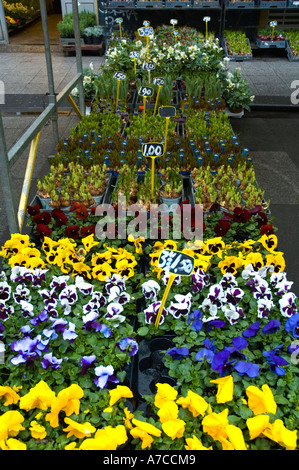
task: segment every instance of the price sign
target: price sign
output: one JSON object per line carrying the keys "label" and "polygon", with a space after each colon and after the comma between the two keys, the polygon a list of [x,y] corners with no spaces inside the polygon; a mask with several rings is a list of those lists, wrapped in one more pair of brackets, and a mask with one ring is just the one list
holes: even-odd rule
{"label": "price sign", "polygon": [[115,72],[113,76],[115,79],[120,80],[124,80],[126,78],[126,74],[123,72]]}
{"label": "price sign", "polygon": [[162,117],[168,118],[175,117],[176,112],[176,108],[173,106],[160,106],[158,112],[159,112],[159,116]]}
{"label": "price sign", "polygon": [[142,27],[137,30],[140,37],[146,37],[150,36],[154,34],[154,31],[152,27],[150,26],[144,26],[146,27]]}
{"label": "price sign", "polygon": [[184,253],[172,250],[163,250],[159,258],[158,267],[164,270],[168,270],[170,274],[173,274],[183,276],[188,276],[192,273],[194,266],[194,258]]}
{"label": "price sign", "polygon": [[140,55],[140,53],[136,51],[132,51],[131,53],[130,51],[130,58],[138,58]]}
{"label": "price sign", "polygon": [[153,142],[149,142],[151,143],[146,143],[142,145],[142,152],[143,156],[148,157],[154,157],[154,158],[162,156],[164,153],[164,145],[161,143]]}
{"label": "price sign", "polygon": [[143,21],[143,26],[147,27],[150,26],[150,21],[146,20]]}
{"label": "price sign", "polygon": [[117,18],[116,17],[115,21],[118,25],[119,24],[123,23],[123,18],[119,18],[121,17]]}
{"label": "price sign", "polygon": [[144,62],[142,65],[142,69],[145,71],[151,71],[155,69],[155,64],[152,62]]}
{"label": "price sign", "polygon": [[177,37],[179,33],[178,30],[174,30],[172,33],[173,36],[176,37]]}
{"label": "price sign", "polygon": [[169,272],[169,276],[166,288],[159,309],[155,323],[155,327],[158,328],[162,312],[172,285],[175,279],[178,275],[183,276],[190,276],[193,270],[194,266],[194,258],[184,253],[173,250],[163,250],[159,258],[158,263],[158,267]]}
{"label": "price sign", "polygon": [[138,90],[138,95],[140,96],[147,97],[151,97],[153,95],[154,91],[155,90],[151,87],[145,86],[141,86]]}
{"label": "price sign", "polygon": [[178,20],[176,19],[171,19],[170,22],[170,24],[174,25],[178,24]]}
{"label": "price sign", "polygon": [[155,77],[157,78],[154,78],[154,84],[158,86],[163,86],[165,83],[164,79],[159,77]]}

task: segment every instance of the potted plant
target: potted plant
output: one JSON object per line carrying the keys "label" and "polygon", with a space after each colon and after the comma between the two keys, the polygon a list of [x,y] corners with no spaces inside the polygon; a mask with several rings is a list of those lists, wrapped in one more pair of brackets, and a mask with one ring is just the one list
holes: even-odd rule
{"label": "potted plant", "polygon": [[86,27],[88,28],[84,28],[83,39],[84,37],[84,43],[87,44],[92,44],[93,42],[93,27]]}
{"label": "potted plant", "polygon": [[235,71],[229,72],[227,78],[223,95],[225,99],[230,112],[234,114],[241,114],[244,110],[250,111],[251,104],[254,100],[254,97],[248,84],[247,80],[243,78],[241,74],[240,69],[236,69]]}
{"label": "potted plant", "polygon": [[92,32],[93,44],[99,44],[102,42],[103,38],[104,29],[102,26],[98,25],[97,25],[92,28]]}
{"label": "potted plant", "polygon": [[173,204],[179,204],[182,198],[183,181],[181,176],[177,168],[166,167],[168,168],[161,170],[161,181],[160,192],[161,202],[169,206]]}

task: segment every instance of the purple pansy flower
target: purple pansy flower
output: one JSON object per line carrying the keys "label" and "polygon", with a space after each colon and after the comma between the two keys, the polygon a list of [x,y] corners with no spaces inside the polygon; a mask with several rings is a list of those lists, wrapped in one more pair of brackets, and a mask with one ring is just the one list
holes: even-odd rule
{"label": "purple pansy flower", "polygon": [[186,347],[176,348],[178,347],[174,347],[170,349],[169,348],[166,352],[165,350],[165,354],[169,354],[172,358],[176,360],[180,359],[189,355],[189,349]]}
{"label": "purple pansy flower", "polygon": [[117,345],[119,347],[121,351],[125,351],[129,353],[130,356],[133,356],[137,354],[138,350],[138,345],[136,341],[131,337],[126,337],[128,338],[125,338],[116,343],[116,347]]}
{"label": "purple pansy flower", "polygon": [[197,361],[201,362],[205,360],[206,362],[211,363],[213,359],[216,352],[216,347],[213,343],[213,341],[211,341],[207,338],[206,340],[205,338],[204,345],[205,347],[201,349],[197,352],[195,357]]}
{"label": "purple pansy flower", "polygon": [[235,365],[234,367],[237,372],[238,372],[240,376],[246,375],[251,378],[257,377],[259,374],[259,366],[253,363],[247,362],[246,362],[239,360]]}
{"label": "purple pansy flower", "polygon": [[244,338],[254,337],[256,335],[260,328],[260,322],[258,321],[256,321],[245,330],[244,330],[242,334]]}
{"label": "purple pansy flower", "polygon": [[1,320],[5,321],[13,312],[14,314],[14,310],[13,306],[9,306],[4,303],[5,302],[0,302],[0,320]]}
{"label": "purple pansy flower", "polygon": [[219,372],[220,378],[226,372],[230,373],[232,369],[232,366],[234,361],[229,361],[230,353],[228,350],[223,350],[214,354],[214,356],[212,360],[211,365],[212,370],[217,371]]}
{"label": "purple pansy flower", "polygon": [[232,305],[234,306],[238,304],[242,299],[244,295],[244,291],[238,287],[233,287],[231,288],[230,288],[225,291],[226,301]]}
{"label": "purple pansy flower", "polygon": [[37,326],[38,325],[42,322],[43,322],[47,321],[48,317],[47,311],[44,309],[39,315],[31,319],[30,322],[33,326]]}
{"label": "purple pansy flower", "polygon": [[[148,307],[148,308],[144,310],[145,318],[145,323],[149,324],[151,323],[155,323],[157,315],[158,314],[161,303],[161,301],[157,301],[159,302],[155,302]],[[163,324],[165,317],[167,314],[167,312],[165,308],[163,308],[160,319],[159,324]]]}
{"label": "purple pansy flower", "polygon": [[188,324],[196,331],[200,331],[203,325],[203,323],[201,319],[202,315],[202,312],[198,309],[194,310],[189,316],[188,320]]}
{"label": "purple pansy flower", "polygon": [[299,338],[299,313],[296,313],[294,314],[286,320],[285,325],[285,330],[289,333],[291,332],[294,338]]}
{"label": "purple pansy flower", "polygon": [[61,366],[62,359],[58,359],[54,356],[53,356],[52,352],[49,353],[44,355],[42,361],[41,359],[41,364],[44,369],[46,369],[50,366],[53,370],[56,370],[62,367]]}
{"label": "purple pansy flower", "polygon": [[94,381],[95,385],[101,389],[105,388],[108,382],[119,383],[119,380],[113,375],[114,373],[114,369],[112,365],[105,366],[101,365],[94,369],[95,374],[97,377]]}
{"label": "purple pansy flower", "polygon": [[88,356],[83,356],[81,359],[81,367],[82,365],[81,373],[82,375],[86,375],[85,374],[87,370],[97,359],[98,358],[94,355],[90,355]]}
{"label": "purple pansy flower", "polygon": [[262,328],[262,332],[265,334],[270,333],[270,334],[274,333],[279,330],[281,325],[279,321],[274,319],[272,319]]}
{"label": "purple pansy flower", "polygon": [[267,360],[270,370],[280,376],[285,375],[285,370],[281,367],[289,364],[285,359],[278,355],[278,350],[282,348],[283,346],[284,345],[280,345],[275,348],[269,351],[265,351],[263,352],[263,356],[267,358]]}

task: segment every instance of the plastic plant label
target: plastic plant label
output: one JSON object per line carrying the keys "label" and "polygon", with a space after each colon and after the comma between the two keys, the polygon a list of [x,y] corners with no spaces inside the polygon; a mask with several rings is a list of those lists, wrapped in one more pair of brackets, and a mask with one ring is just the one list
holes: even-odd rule
{"label": "plastic plant label", "polygon": [[148,97],[152,96],[154,92],[154,89],[151,87],[145,86],[141,86],[138,90],[138,94],[139,96]]}
{"label": "plastic plant label", "polygon": [[177,19],[171,19],[170,22],[170,24],[175,25],[179,22],[178,21]]}
{"label": "plastic plant label", "polygon": [[154,33],[154,31],[152,27],[150,26],[146,26],[138,29],[138,33],[140,37],[144,37],[153,35]]}
{"label": "plastic plant label", "polygon": [[113,76],[115,79],[120,80],[124,80],[126,78],[126,74],[123,72],[115,72]]}
{"label": "plastic plant label", "polygon": [[132,51],[131,53],[130,51],[130,58],[139,58],[140,54],[140,53],[136,51]]}
{"label": "plastic plant label", "polygon": [[160,117],[170,118],[171,117],[175,117],[176,112],[176,108],[173,106],[160,106],[158,112]]}
{"label": "plastic plant label", "polygon": [[123,18],[119,17],[120,18],[116,18],[115,21],[118,25],[119,24],[123,23]]}
{"label": "plastic plant label", "polygon": [[164,145],[161,143],[153,142],[149,142],[151,143],[146,143],[142,145],[142,152],[143,156],[148,157],[159,157],[163,155],[164,153]]}
{"label": "plastic plant label", "polygon": [[194,267],[194,258],[184,253],[172,250],[163,250],[159,258],[158,267],[164,270],[166,270],[171,274],[183,276],[187,276],[191,275]]}

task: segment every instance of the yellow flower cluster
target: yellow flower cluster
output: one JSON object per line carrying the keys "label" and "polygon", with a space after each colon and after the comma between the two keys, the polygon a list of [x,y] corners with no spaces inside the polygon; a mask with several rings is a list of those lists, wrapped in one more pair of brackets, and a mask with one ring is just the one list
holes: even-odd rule
{"label": "yellow flower cluster", "polygon": [[[53,428],[59,427],[60,412],[64,412],[64,421],[67,426],[62,429],[67,434],[67,438],[75,438],[81,440],[79,444],[73,440],[65,446],[65,450],[114,450],[128,441],[128,431],[134,440],[141,439],[141,449],[151,448],[155,437],[160,439],[164,434],[174,440],[184,437],[186,426],[185,421],[179,417],[180,406],[191,413],[194,433],[191,437],[185,438],[185,450],[212,450],[213,447],[205,447],[196,435],[200,425],[194,418],[200,417],[203,432],[221,444],[223,450],[247,450],[249,445],[245,440],[242,430],[237,426],[230,424],[228,407],[217,413],[204,398],[190,390],[183,396],[178,397],[178,392],[168,383],[158,383],[154,400],[154,404],[159,420],[155,425],[145,420],[136,419],[126,407],[123,411],[123,424],[96,429],[91,423],[74,420],[69,416],[80,413],[80,400],[84,395],[82,388],[75,383],[62,390],[56,395],[44,381],[41,381],[26,394],[20,398],[17,390],[7,386],[0,386],[0,398],[4,399],[4,406],[19,404],[19,409],[27,412],[37,409],[42,410],[28,423],[32,439],[43,439],[48,435],[42,419]],[[297,446],[297,430],[291,431],[287,429],[281,419],[270,420],[270,415],[276,415],[277,405],[269,386],[265,383],[261,388],[250,386],[246,388],[247,401],[242,399],[255,416],[247,419],[246,423],[251,441],[257,437],[268,438],[287,450],[295,450]],[[26,450],[26,444],[14,438],[24,429],[23,425],[25,418],[19,410],[9,410],[0,416],[0,450]],[[218,386],[216,400],[218,404],[233,402],[234,387],[232,375],[209,381]],[[102,411],[112,413],[114,405],[122,398],[134,398],[128,386],[118,385],[109,392],[109,406]]]}
{"label": "yellow flower cluster", "polygon": [[10,240],[6,241],[0,252],[0,256],[6,259],[11,268],[15,266],[21,266],[31,269],[39,268],[44,269],[50,265],[59,267],[62,273],[69,274],[73,277],[80,275],[89,279],[96,279],[100,281],[104,281],[114,273],[116,273],[128,279],[134,275],[134,268],[137,264],[135,256],[128,251],[122,248],[113,248],[105,246],[106,251],[102,253],[97,252],[90,254],[91,250],[99,244],[94,238],[93,234],[82,239],[83,247],[77,245],[77,243],[69,238],[63,238],[56,242],[49,237],[45,237],[42,245],[42,252],[35,248],[34,244],[29,242],[29,235],[13,234]]}
{"label": "yellow flower cluster", "polygon": [[[229,273],[236,275],[240,268],[244,269],[251,263],[255,271],[266,265],[272,265],[275,272],[284,271],[285,267],[285,262],[283,252],[276,251],[277,243],[277,236],[273,234],[270,235],[264,235],[258,240],[253,240],[249,239],[243,242],[234,242],[226,245],[221,236],[213,238],[204,241],[188,242],[188,247],[180,251],[194,257],[194,271],[200,269],[207,271],[212,264],[213,260],[217,259],[218,266],[223,274]],[[150,253],[151,264],[159,279],[163,271],[158,266],[159,256],[163,250],[178,250],[178,241],[167,240],[163,243],[158,241],[154,244],[152,253]],[[231,255],[232,251],[237,251],[237,255]]]}

